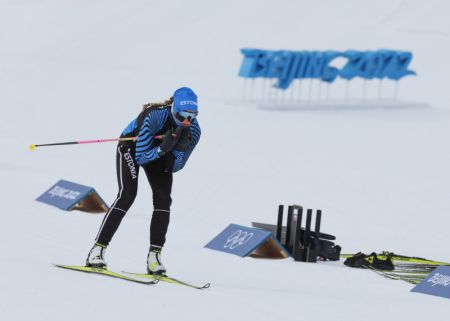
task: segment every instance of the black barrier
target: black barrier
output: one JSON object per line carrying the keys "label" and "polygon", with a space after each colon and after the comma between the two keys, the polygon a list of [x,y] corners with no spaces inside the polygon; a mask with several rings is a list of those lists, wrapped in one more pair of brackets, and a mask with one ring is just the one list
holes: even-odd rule
{"label": "black barrier", "polygon": [[[317,262],[318,258],[321,260],[339,260],[340,247],[329,240],[336,240],[335,236],[321,232],[322,212],[319,208],[315,212],[311,209],[307,209],[305,213],[303,207],[299,205],[292,205],[288,206],[287,218],[286,223],[286,227],[282,226],[284,206],[279,204],[277,220],[277,225],[275,226],[259,223],[252,223],[253,226],[268,230],[276,231],[276,238],[291,254],[295,261],[312,262]],[[306,215],[305,225],[303,228],[303,214]],[[314,217],[314,230],[310,230],[313,224]]]}

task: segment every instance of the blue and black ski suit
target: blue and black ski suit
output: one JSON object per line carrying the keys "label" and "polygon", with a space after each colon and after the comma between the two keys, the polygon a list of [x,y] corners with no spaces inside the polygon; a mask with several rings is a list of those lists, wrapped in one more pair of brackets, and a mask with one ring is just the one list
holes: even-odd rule
{"label": "blue and black ski suit", "polygon": [[191,137],[188,150],[183,152],[174,149],[163,156],[158,156],[158,147],[161,141],[153,137],[163,135],[170,129],[175,129],[177,125],[173,118],[170,105],[159,107],[150,107],[140,113],[138,117],[129,124],[122,133],[121,137],[137,137],[137,141],[122,141],[117,145],[116,162],[119,191],[116,199],[106,214],[95,241],[102,245],[107,246],[118,228],[123,218],[133,203],[137,194],[139,170],[141,166],[145,172],[153,193],[153,213],[150,228],[150,244],[160,247],[164,246],[170,215],[170,207],[172,202],[171,193],[173,178],[173,173],[182,169],[200,139],[201,132],[197,119],[193,120],[190,127]]}

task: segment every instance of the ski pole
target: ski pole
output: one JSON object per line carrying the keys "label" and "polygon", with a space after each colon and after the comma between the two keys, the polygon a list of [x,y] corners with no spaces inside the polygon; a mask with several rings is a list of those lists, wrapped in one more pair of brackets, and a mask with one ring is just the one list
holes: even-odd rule
{"label": "ski pole", "polygon": [[136,137],[126,137],[124,138],[115,138],[107,139],[87,140],[81,141],[63,142],[59,143],[39,144],[31,144],[28,148],[32,151],[34,151],[36,147],[48,146],[65,145],[81,144],[98,143],[108,142],[119,141],[124,141],[135,140],[138,138]]}
{"label": "ski pole", "polygon": [[[123,141],[136,140],[137,136],[133,137],[117,138],[105,139],[89,140],[81,141],[63,142],[59,143],[39,144],[31,144],[28,148],[32,151],[34,151],[36,147],[48,146],[67,145],[80,144],[99,143],[108,142],[119,141]],[[154,136],[155,139],[159,139],[160,140],[164,138],[164,135],[157,135],[159,136]]]}

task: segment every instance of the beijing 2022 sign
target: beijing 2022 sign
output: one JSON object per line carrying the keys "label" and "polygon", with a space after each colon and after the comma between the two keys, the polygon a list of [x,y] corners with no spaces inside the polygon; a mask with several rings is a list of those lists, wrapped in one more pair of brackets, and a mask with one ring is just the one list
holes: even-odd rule
{"label": "beijing 2022 sign", "polygon": [[[350,50],[342,52],[336,51],[291,51],[281,50],[275,51],[255,49],[241,49],[241,53],[244,55],[239,74],[240,77],[249,78],[274,78],[278,80],[274,87],[282,89],[287,89],[294,79],[318,79],[330,83],[334,82],[339,77],[348,80],[358,77],[365,79],[389,79],[397,81],[406,76],[411,75],[416,75],[415,71],[408,69],[413,57],[412,52],[390,50],[362,51]],[[332,61],[339,57],[346,59],[347,61],[341,69],[332,66]]]}

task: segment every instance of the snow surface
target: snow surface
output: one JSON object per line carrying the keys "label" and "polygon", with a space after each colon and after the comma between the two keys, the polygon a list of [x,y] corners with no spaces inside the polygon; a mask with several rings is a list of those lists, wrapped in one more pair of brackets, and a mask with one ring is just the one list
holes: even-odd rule
{"label": "snow surface", "polygon": [[[100,320],[368,320],[448,320],[448,300],[409,292],[411,284],[388,280],[368,271],[347,268],[340,262],[308,264],[285,260],[244,259],[202,247],[231,222],[249,226],[251,221],[275,223],[278,204],[298,204],[324,210],[323,231],[335,234],[344,252],[366,252],[387,250],[449,262],[448,247],[450,172],[450,92],[448,88],[450,23],[448,19],[450,4],[445,0],[312,1],[288,0],[208,1],[82,0],[0,0],[0,141],[2,148],[0,167],[2,218],[0,229],[0,321]],[[171,222],[164,254],[165,263],[174,276],[197,283],[211,282],[211,289],[201,291],[165,284],[150,287],[97,276],[55,269],[51,263],[83,264],[104,215],[60,211],[34,200],[60,178],[95,187],[108,204],[113,201],[117,192],[114,143],[42,148],[30,154],[29,144],[116,137],[141,108],[142,103],[166,99],[177,86],[190,85],[198,92],[201,108],[199,119],[203,134],[199,145],[184,170],[175,176]],[[429,108],[338,110],[267,111],[239,101],[242,96],[242,80],[237,77],[242,47],[274,49],[361,50],[387,48],[412,51],[415,56],[411,66],[419,75],[401,81],[398,95],[405,100],[430,104]],[[148,233],[151,210],[150,187],[141,176],[139,194],[108,249],[107,260],[111,269],[144,271],[148,245]]]}

